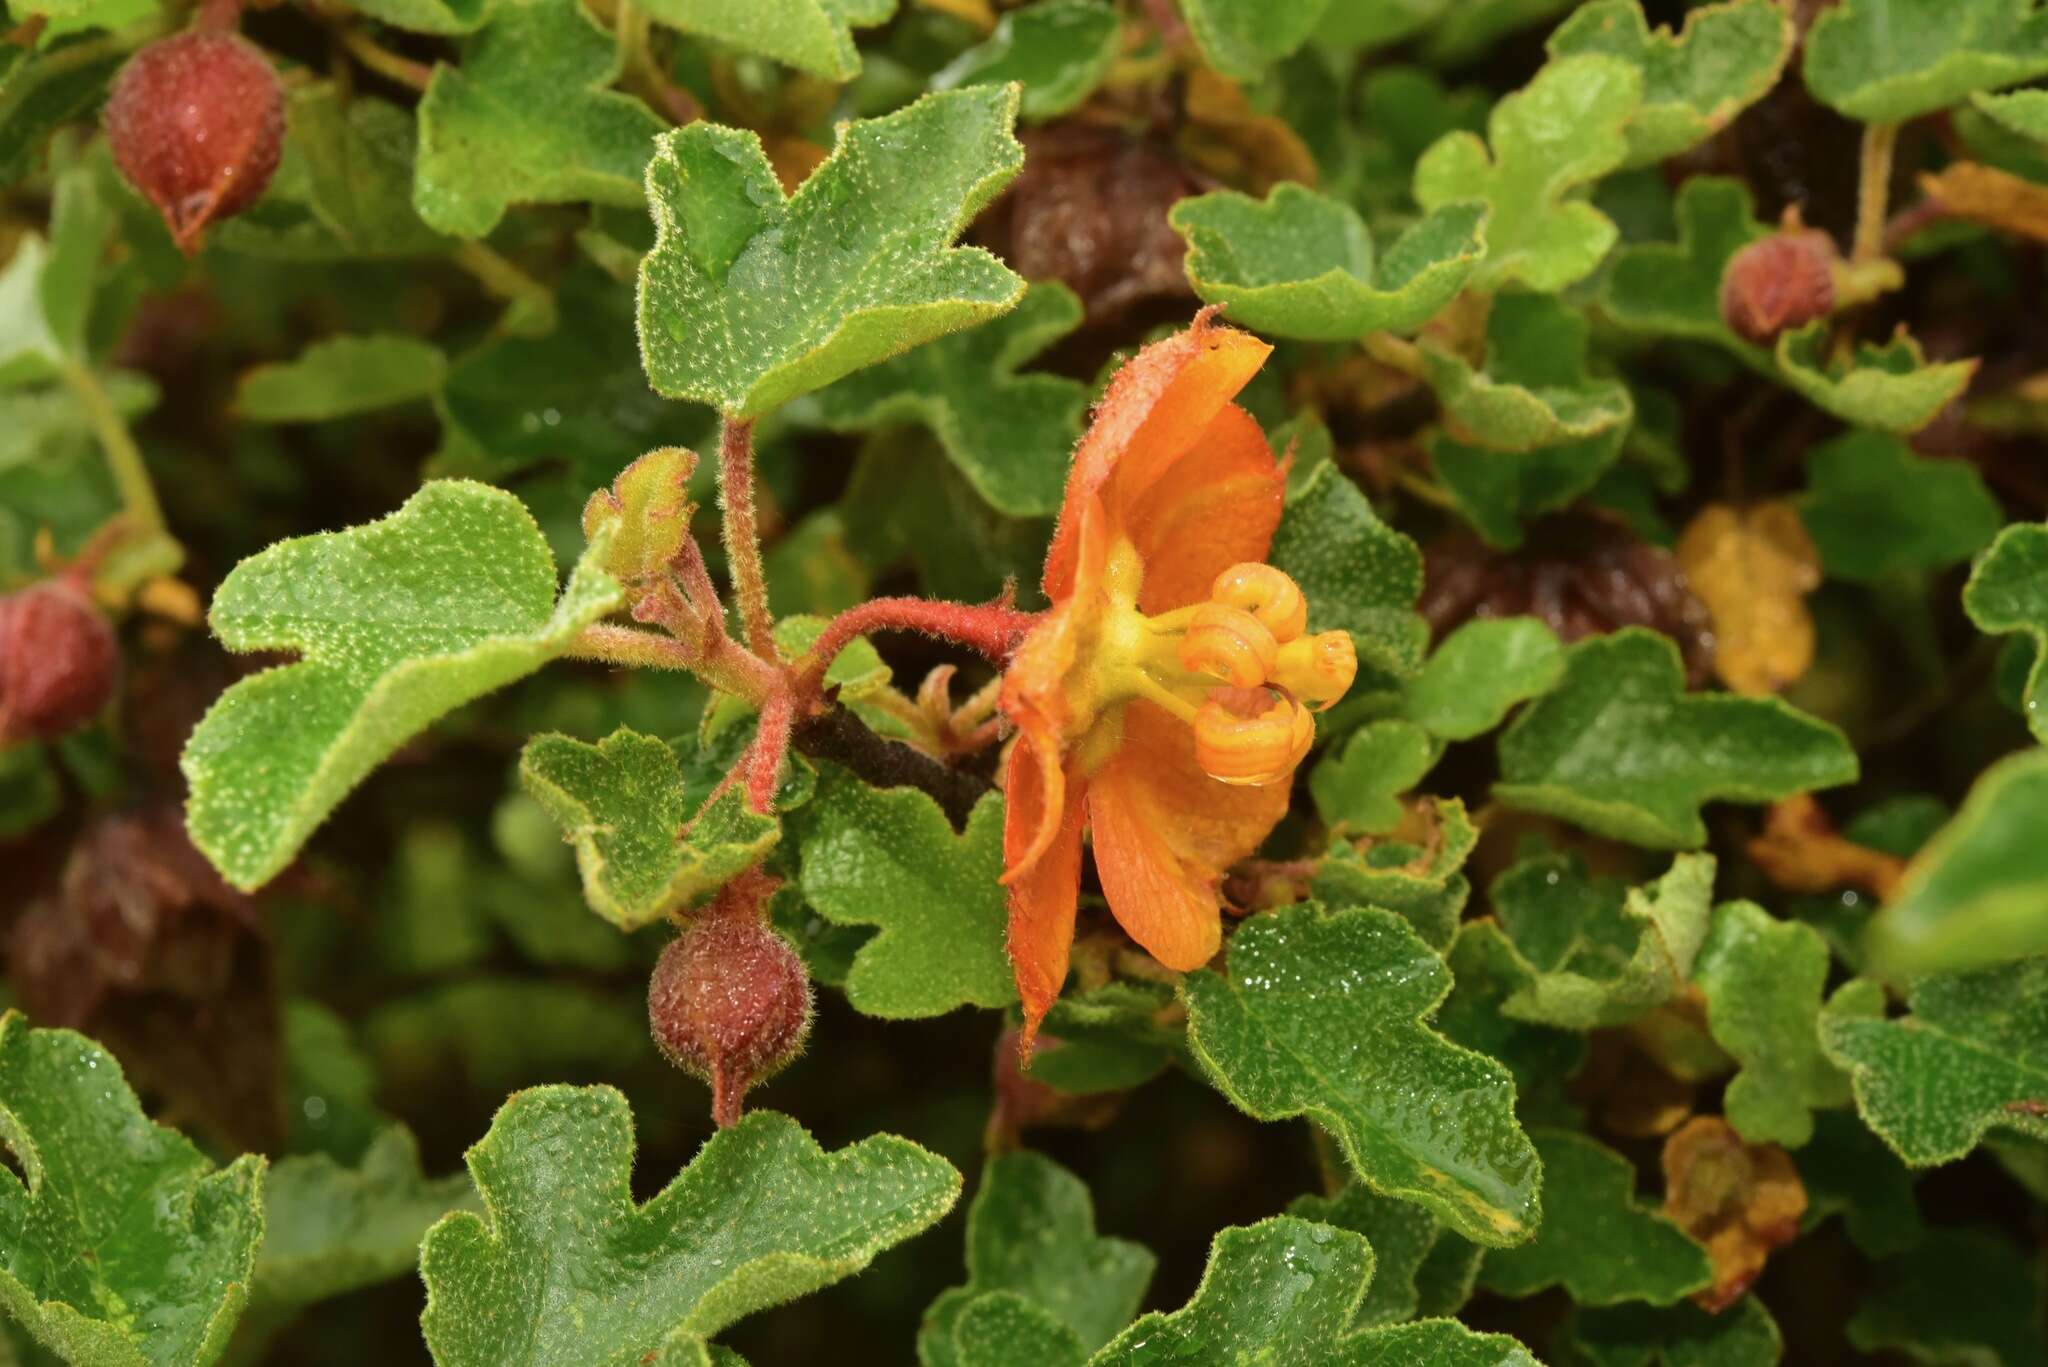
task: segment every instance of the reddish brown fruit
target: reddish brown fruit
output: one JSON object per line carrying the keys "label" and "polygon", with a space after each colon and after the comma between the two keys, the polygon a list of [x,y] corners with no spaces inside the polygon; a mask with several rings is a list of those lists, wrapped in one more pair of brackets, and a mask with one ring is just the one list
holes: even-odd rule
{"label": "reddish brown fruit", "polygon": [[1834,273],[1837,251],[1829,235],[1814,229],[1785,231],[1743,246],[1728,262],[1722,278],[1720,301],[1723,319],[1731,329],[1752,343],[1769,346],[1785,330],[1799,327],[1834,311],[1836,296]]}
{"label": "reddish brown fruit", "polygon": [[713,1118],[722,1128],[738,1122],[745,1091],[785,1066],[800,1052],[811,1021],[812,997],[807,971],[794,949],[764,923],[765,902],[776,881],[757,873],[743,876],[721,892],[684,933],[664,949],[649,985],[649,1020],[653,1040],[671,1062],[708,1083],[713,1092]]}
{"label": "reddish brown fruit", "polygon": [[242,212],[262,194],[279,162],[285,127],[283,89],[263,51],[232,32],[188,31],[146,46],[118,74],[104,115],[112,156],[130,183],[159,209],[177,244],[188,253],[197,250],[207,225]]}
{"label": "reddish brown fruit", "polygon": [[0,745],[59,737],[86,724],[105,708],[113,693],[118,667],[118,651],[112,628],[81,588],[66,578],[45,581],[0,598]]}

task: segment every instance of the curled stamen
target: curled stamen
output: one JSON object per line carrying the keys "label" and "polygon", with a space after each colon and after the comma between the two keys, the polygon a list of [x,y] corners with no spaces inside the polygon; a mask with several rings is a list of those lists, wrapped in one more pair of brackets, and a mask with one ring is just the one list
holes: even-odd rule
{"label": "curled stamen", "polygon": [[1178,648],[1179,663],[1189,671],[1211,675],[1237,687],[1248,688],[1264,683],[1274,665],[1280,648],[1271,631],[1249,612],[1214,602],[1199,606]]}
{"label": "curled stamen", "polygon": [[1357,668],[1355,648],[1348,632],[1330,631],[1289,642],[1280,649],[1270,680],[1316,711],[1325,710],[1345,695],[1354,680]]}
{"label": "curled stamen", "polygon": [[1248,612],[1270,631],[1277,642],[1286,643],[1298,637],[1306,629],[1307,605],[1299,586],[1284,572],[1266,564],[1247,562],[1232,566],[1219,574],[1212,586],[1210,601]]}
{"label": "curled stamen", "polygon": [[1193,723],[1197,764],[1213,778],[1231,785],[1258,786],[1286,780],[1305,756],[1314,738],[1314,721],[1305,708],[1290,699],[1275,697],[1263,690],[1217,689],[1198,710]]}

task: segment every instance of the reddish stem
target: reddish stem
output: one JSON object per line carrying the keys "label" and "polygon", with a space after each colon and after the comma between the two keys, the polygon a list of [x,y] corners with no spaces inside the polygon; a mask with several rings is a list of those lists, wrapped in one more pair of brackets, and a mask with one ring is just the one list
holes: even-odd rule
{"label": "reddish stem", "polygon": [[746,789],[749,803],[753,810],[762,814],[770,814],[779,783],[782,764],[789,746],[796,708],[796,697],[787,690],[776,692],[762,704],[755,738],[744,759]]}
{"label": "reddish stem", "polygon": [[726,419],[722,425],[720,443],[720,480],[724,542],[739,604],[748,647],[765,661],[777,660],[760,544],[754,489],[752,420]]}
{"label": "reddish stem", "polygon": [[909,630],[970,647],[1000,667],[1038,620],[1038,615],[1016,611],[1005,600],[978,606],[905,597],[874,599],[842,612],[827,625],[798,669],[799,687],[814,689],[837,654],[859,635],[878,630]]}

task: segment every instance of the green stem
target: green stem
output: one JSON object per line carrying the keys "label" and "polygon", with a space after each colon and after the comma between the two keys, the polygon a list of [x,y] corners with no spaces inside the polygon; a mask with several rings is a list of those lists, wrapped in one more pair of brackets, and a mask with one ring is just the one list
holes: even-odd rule
{"label": "green stem", "polygon": [[1363,349],[1375,362],[1418,379],[1426,379],[1426,370],[1420,351],[1413,343],[1388,332],[1375,332],[1366,335],[1362,340]]}
{"label": "green stem", "polygon": [[752,433],[753,421],[727,418],[721,429],[719,473],[724,544],[749,648],[765,662],[777,662],[755,506]]}
{"label": "green stem", "polygon": [[563,653],[568,658],[631,668],[654,668],[692,672],[715,689],[734,694],[758,708],[780,685],[780,675],[724,636],[714,638],[707,649],[700,650],[670,636],[614,624],[598,624],[585,628]]}
{"label": "green stem", "polygon": [[1864,128],[1860,161],[1858,211],[1851,260],[1857,264],[1874,261],[1882,257],[1888,215],[1892,169],[1899,125],[1895,123],[1871,123]]}
{"label": "green stem", "polygon": [[86,411],[132,527],[132,533],[139,538],[153,534],[165,534],[167,529],[161,506],[140,449],[97,375],[86,365],[72,360],[63,366],[63,378]]}

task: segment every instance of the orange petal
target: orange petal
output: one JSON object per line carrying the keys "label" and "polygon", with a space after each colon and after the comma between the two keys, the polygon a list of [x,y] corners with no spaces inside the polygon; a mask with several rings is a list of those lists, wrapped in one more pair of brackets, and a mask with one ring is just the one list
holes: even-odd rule
{"label": "orange petal", "polygon": [[[1009,898],[1007,948],[1025,1014],[1020,1050],[1028,1057],[1039,1025],[1064,983],[1074,931],[1080,873],[1085,786],[1078,774],[1068,780],[1056,769],[1049,771],[1068,797],[1063,806],[1049,811],[1045,769],[1024,759],[1022,748],[1012,754],[1005,792],[1005,852]],[[1017,862],[1049,825],[1051,838],[1027,864]]]}
{"label": "orange petal", "polygon": [[1235,564],[1265,560],[1282,513],[1286,480],[1258,423],[1242,409],[1228,404],[1218,411],[1198,440],[1172,463],[1169,477],[1153,482],[1134,497],[1121,469],[1105,490],[1113,520],[1122,522],[1145,568],[1139,607],[1150,615],[1208,599],[1216,579]]}
{"label": "orange petal", "polygon": [[1114,376],[1076,453],[1044,575],[1044,591],[1056,602],[1072,593],[1083,509],[1114,473],[1122,469],[1125,501],[1138,497],[1200,439],[1222,409],[1260,367],[1272,347],[1245,333],[1211,323],[1212,310],[1204,309],[1188,330],[1146,347]]}
{"label": "orange petal", "polygon": [[1290,793],[1286,782],[1262,787],[1236,787],[1213,780],[1196,766],[1190,729],[1154,705],[1140,701],[1126,707],[1122,742],[1114,756],[1090,780],[1087,804],[1098,873],[1112,913],[1133,939],[1167,967],[1185,972],[1206,962],[1221,945],[1219,880],[1227,866],[1251,853],[1287,810]]}

